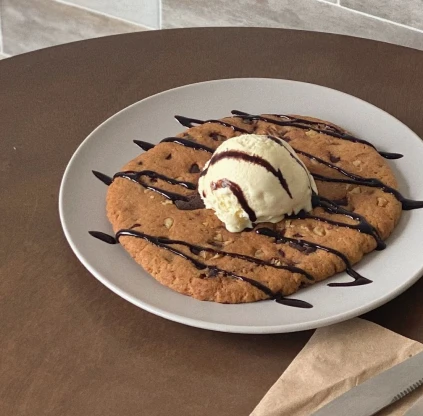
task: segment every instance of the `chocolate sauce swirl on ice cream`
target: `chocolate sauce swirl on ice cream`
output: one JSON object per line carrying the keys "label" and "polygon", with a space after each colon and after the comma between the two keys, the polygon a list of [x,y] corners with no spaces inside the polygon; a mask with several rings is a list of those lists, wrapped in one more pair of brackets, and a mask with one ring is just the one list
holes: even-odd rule
{"label": "chocolate sauce swirl on ice cream", "polygon": [[[376,228],[369,223],[365,217],[347,208],[348,200],[330,200],[318,194],[315,182],[344,183],[379,189],[394,196],[401,203],[404,210],[423,208],[423,201],[415,201],[405,198],[400,192],[375,178],[366,178],[337,166],[338,158],[331,157],[329,162],[302,150],[296,149],[281,138],[274,135],[262,135],[252,134],[248,126],[258,121],[305,130],[311,130],[337,139],[365,145],[375,149],[371,143],[351,135],[334,126],[318,121],[311,121],[301,117],[284,115],[254,115],[234,110],[233,115],[247,124],[245,129],[224,120],[202,120],[179,116],[175,117],[181,124],[189,128],[205,124],[222,126],[233,132],[216,149],[196,141],[188,133],[181,137],[167,137],[161,142],[209,153],[211,157],[201,173],[198,165],[189,172],[198,175],[198,183],[180,180],[149,169],[116,172],[112,177],[94,170],[94,175],[109,187],[115,180],[126,179],[173,202],[178,210],[212,209],[230,232],[252,232],[265,238],[277,247],[288,246],[306,255],[320,250],[335,256],[344,264],[346,272],[353,280],[346,283],[329,283],[329,286],[356,286],[368,284],[372,282],[354,270],[348,257],[340,251],[319,243],[309,241],[301,235],[285,236],[282,229],[269,227],[269,223],[279,223],[283,218],[298,221],[310,219],[337,227],[348,228],[372,237],[376,243],[376,249],[381,250],[387,247]],[[300,276],[305,285],[315,282],[315,276],[294,264],[282,261],[268,261],[219,247],[208,247],[186,241],[146,234],[139,229],[139,223],[129,228],[121,229],[113,236],[97,231],[88,231],[92,236],[109,244],[117,244],[122,237],[142,239],[185,260],[201,272],[202,279],[211,279],[221,276],[246,282],[265,294],[267,298],[282,304],[302,308],[311,308],[310,304],[301,300],[286,298],[259,281],[198,259],[200,253],[206,252],[223,257],[238,259],[261,268],[281,269]],[[299,155],[334,171],[335,177],[325,176],[309,172]],[[134,140],[136,144],[147,152],[156,146],[144,141]],[[399,159],[401,154],[378,151],[385,159]],[[325,211],[325,216],[310,212],[316,207]],[[172,192],[159,185],[164,182],[174,188]],[[340,220],[340,216],[350,219],[344,222]]]}
{"label": "chocolate sauce swirl on ice cream", "polygon": [[199,193],[203,198],[206,208],[213,209],[218,218],[222,221],[230,232],[239,232],[258,223],[267,222],[277,223],[287,215],[297,214],[302,210],[308,211],[312,209],[311,199],[312,193],[317,191],[313,178],[288,143],[277,138],[264,135],[244,134],[225,140],[213,154],[199,178]]}

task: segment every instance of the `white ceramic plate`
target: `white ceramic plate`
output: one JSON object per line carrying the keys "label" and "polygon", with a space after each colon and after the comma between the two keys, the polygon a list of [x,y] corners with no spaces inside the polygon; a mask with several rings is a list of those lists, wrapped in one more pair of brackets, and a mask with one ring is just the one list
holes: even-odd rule
{"label": "white ceramic plate", "polygon": [[408,128],[392,116],[370,104],[347,94],[320,86],[287,80],[249,78],[220,80],[189,85],[160,93],[129,106],[107,120],[91,133],[74,154],[65,172],[61,186],[59,199],[60,215],[64,231],[70,245],[79,259],[91,273],[105,285],[123,298],[152,313],[180,323],[213,330],[246,333],[274,333],[304,330],[336,323],[367,312],[394,298],[418,280],[422,273],[423,209],[404,213],[398,227],[389,239],[387,250],[369,255],[355,267],[363,275],[374,281],[371,285],[352,287],[328,287],[327,282],[351,280],[344,273],[299,292],[294,297],[314,304],[313,309],[302,309],[281,305],[271,301],[234,305],[225,305],[209,302],[202,302],[177,293],[161,285],[132,260],[121,246],[107,244],[90,236],[88,230],[97,230],[112,234],[112,229],[105,216],[105,198],[107,187],[92,175],[92,168],[111,176],[141,151],[132,141],[138,139],[156,143],[165,137],[179,133],[184,129],[172,117],[177,114],[202,119],[220,118],[229,115],[232,108],[252,113],[293,113],[313,116],[334,122],[376,145],[380,150],[404,153],[404,158],[391,162],[404,195],[416,199],[423,199],[423,177],[417,168],[423,160],[423,146],[421,140]]}

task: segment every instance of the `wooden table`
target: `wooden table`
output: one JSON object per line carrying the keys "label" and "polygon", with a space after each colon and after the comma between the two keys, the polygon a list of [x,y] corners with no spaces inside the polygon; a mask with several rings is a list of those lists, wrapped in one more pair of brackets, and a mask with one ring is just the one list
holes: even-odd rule
{"label": "wooden table", "polygon": [[[59,184],[66,165],[77,146],[97,125],[122,108],[155,93],[193,82],[232,77],[265,77],[294,79],[328,86],[362,98],[391,113],[423,137],[423,52],[377,42],[335,35],[276,29],[210,28],[157,31],[121,35],[74,43],[25,54],[0,62],[0,226],[0,415],[89,415],[93,416],[122,415],[184,415],[247,415],[289,364],[307,341],[312,332],[262,336],[217,333],[193,328],[167,321],[135,307],[108,290],[84,269],[67,244],[60,225],[58,213]],[[423,342],[423,278],[403,295],[366,317],[399,333]]]}

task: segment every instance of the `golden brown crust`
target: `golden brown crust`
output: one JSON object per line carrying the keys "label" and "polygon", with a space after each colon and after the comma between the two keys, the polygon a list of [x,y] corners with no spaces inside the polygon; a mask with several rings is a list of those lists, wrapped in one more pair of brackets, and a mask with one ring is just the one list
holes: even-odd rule
{"label": "golden brown crust", "polygon": [[[116,178],[109,188],[107,196],[107,214],[115,232],[139,224],[135,229],[154,236],[162,236],[232,253],[238,253],[285,265],[295,265],[312,275],[317,282],[345,269],[345,264],[338,256],[319,250],[307,254],[286,244],[275,244],[274,239],[251,232],[229,233],[210,209],[180,210],[164,197],[124,178]],[[121,244],[141,266],[161,283],[179,292],[199,299],[227,303],[250,302],[268,298],[263,292],[250,284],[230,277],[218,276],[208,277],[207,271],[197,269],[188,261],[140,238],[122,237]],[[367,178],[377,178],[392,187],[397,188],[397,181],[385,160],[370,146],[344,140],[310,130],[271,124],[263,121],[244,122],[236,116],[222,119],[251,133],[276,135],[286,140],[296,149],[307,152],[348,171]],[[365,217],[379,232],[384,240],[390,235],[401,215],[401,205],[394,196],[379,189],[340,183],[331,183],[316,181],[320,195],[335,200],[348,199],[346,208]],[[356,263],[367,253],[375,249],[376,245],[373,237],[345,227],[341,227],[310,219],[295,219],[267,225],[284,232],[286,237],[299,238],[335,249],[346,255],[352,263]],[[128,163],[122,170],[154,170],[172,178],[197,183],[199,173],[189,173],[193,164],[202,169],[211,155],[207,152],[196,150],[173,143],[161,143]],[[263,283],[275,292],[290,295],[309,282],[304,275],[268,266],[260,266],[244,260],[202,252],[197,256],[181,245],[175,248],[208,265],[213,265]],[[242,133],[215,123],[206,123],[187,130],[179,136],[215,149],[226,139]],[[333,177],[342,177],[336,171],[304,156],[299,155],[312,173]],[[166,190],[190,196],[193,191],[158,180],[154,185]],[[320,208],[315,208],[313,214],[350,224],[357,222],[342,215],[328,214]],[[317,123],[323,121],[307,117],[302,117]]]}

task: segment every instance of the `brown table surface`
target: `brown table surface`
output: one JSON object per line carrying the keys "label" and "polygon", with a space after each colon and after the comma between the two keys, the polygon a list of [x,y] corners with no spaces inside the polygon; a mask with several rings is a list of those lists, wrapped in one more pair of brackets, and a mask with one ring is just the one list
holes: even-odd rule
{"label": "brown table surface", "polygon": [[[423,52],[373,41],[335,35],[275,29],[229,28],[209,28],[156,31],[114,36],[69,44],[25,54],[0,62],[0,368],[0,415],[102,415],[214,415],[247,415],[289,364],[307,341],[312,332],[260,336],[219,333],[188,327],[159,318],[132,305],[105,288],[80,264],[65,240],[58,217],[58,194],[60,181],[67,163],[78,145],[97,125],[116,112],[132,103],[158,92],[193,82],[230,77],[267,77],[300,80],[335,88],[366,100],[394,115],[423,138]],[[404,335],[423,342],[423,283],[422,279],[408,291],[386,305],[366,315],[371,320]]]}

